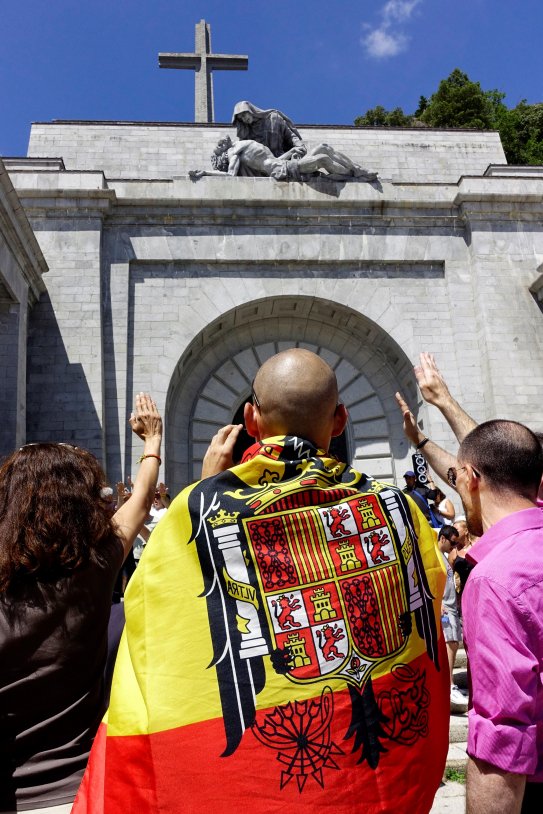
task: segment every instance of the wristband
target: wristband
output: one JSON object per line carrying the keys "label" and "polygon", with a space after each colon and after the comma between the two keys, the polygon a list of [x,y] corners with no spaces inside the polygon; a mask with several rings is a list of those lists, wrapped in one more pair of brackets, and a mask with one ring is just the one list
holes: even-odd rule
{"label": "wristband", "polygon": [[142,454],[138,460],[138,463],[140,463],[144,460],[150,458],[156,458],[158,461],[160,466],[162,462],[160,456],[156,454]]}
{"label": "wristband", "polygon": [[428,438],[424,438],[420,443],[416,445],[416,450],[421,450],[424,446],[430,439],[427,437]]}

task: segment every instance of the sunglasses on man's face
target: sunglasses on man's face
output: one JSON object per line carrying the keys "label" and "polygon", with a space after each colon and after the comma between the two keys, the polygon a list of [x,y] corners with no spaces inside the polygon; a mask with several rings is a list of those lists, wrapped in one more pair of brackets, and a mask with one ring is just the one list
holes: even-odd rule
{"label": "sunglasses on man's face", "polygon": [[[456,488],[457,480],[458,473],[467,469],[467,466],[464,466],[458,469],[455,467],[450,467],[447,472],[447,482],[452,488]],[[473,472],[476,477],[480,477],[480,473],[472,467]]]}
{"label": "sunglasses on man's face", "polygon": [[254,390],[254,379],[253,382],[251,386],[251,396],[253,404],[257,409],[260,413],[261,409],[260,404],[258,399]]}

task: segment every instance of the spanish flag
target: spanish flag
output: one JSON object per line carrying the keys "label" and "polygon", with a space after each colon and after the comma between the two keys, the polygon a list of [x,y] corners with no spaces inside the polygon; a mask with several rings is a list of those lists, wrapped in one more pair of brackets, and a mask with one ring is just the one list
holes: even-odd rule
{"label": "spanish flag", "polygon": [[439,620],[445,574],[432,531],[414,504],[399,490],[361,474],[296,437],[268,439],[251,459],[217,476],[201,481],[180,494],[154,532],[125,597],[126,624],[114,673],[110,707],[97,735],[83,782],[73,807],[73,814],[238,814],[247,810],[259,814],[330,812],[336,814],[429,811],[444,768],[448,743],[449,687],[445,648]]}

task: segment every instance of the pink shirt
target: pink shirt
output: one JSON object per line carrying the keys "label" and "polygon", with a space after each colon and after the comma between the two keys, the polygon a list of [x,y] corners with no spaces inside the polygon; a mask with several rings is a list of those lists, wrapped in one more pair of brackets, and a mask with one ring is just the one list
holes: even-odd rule
{"label": "pink shirt", "polygon": [[471,692],[469,713],[468,754],[485,761],[503,770],[526,775],[531,782],[543,782],[543,513],[540,507],[513,513],[490,528],[467,554],[467,558],[477,564],[467,581],[463,596],[464,636],[469,657]]}

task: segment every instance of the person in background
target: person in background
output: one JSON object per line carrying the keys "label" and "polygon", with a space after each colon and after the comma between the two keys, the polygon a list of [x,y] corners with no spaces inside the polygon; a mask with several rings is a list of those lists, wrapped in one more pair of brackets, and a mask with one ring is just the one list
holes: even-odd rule
{"label": "person in background", "polygon": [[470,534],[467,529],[467,524],[465,518],[460,518],[453,523],[459,534],[458,543],[449,556],[449,560],[453,568],[455,579],[455,584],[457,595],[457,605],[460,616],[462,617],[462,608],[461,601],[464,588],[469,575],[474,566],[466,557],[477,538]]}
{"label": "person in background", "polygon": [[424,485],[418,483],[416,475],[413,470],[409,470],[404,473],[404,478],[406,485],[403,492],[412,498],[430,524],[434,526],[436,522],[431,513],[429,501],[435,499],[437,492],[436,488],[431,489]]}
{"label": "person in background", "polygon": [[130,422],[133,430],[144,442],[141,464],[130,500],[111,516],[109,495],[104,495],[105,475],[96,458],[86,450],[65,444],[39,443],[26,445],[7,458],[0,468],[0,812],[69,812],[86,765],[93,739],[105,710],[106,694],[104,674],[112,590],[115,578],[152,504],[159,469],[162,423],[154,401],[146,394],[138,394]]}
{"label": "person in background", "polygon": [[440,525],[452,525],[455,515],[455,509],[451,500],[447,498],[444,492],[438,487],[435,488],[436,494],[434,501],[430,506],[433,515]]}
{"label": "person in background", "polygon": [[454,682],[454,669],[457,651],[462,640],[462,633],[461,622],[457,607],[457,602],[453,571],[449,559],[457,544],[458,532],[453,526],[445,526],[439,530],[437,543],[442,554],[447,573],[447,579],[442,604],[442,625],[447,649],[450,679],[450,708],[453,713],[466,712],[468,704],[467,699]]}
{"label": "person in background", "polygon": [[149,515],[145,523],[140,530],[134,545],[134,557],[137,565],[138,564],[153,531],[159,522],[166,513],[171,501],[167,488],[164,483],[160,483],[157,487]]}

